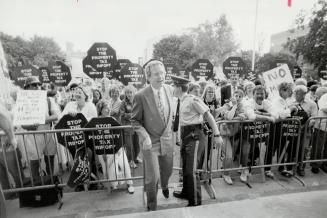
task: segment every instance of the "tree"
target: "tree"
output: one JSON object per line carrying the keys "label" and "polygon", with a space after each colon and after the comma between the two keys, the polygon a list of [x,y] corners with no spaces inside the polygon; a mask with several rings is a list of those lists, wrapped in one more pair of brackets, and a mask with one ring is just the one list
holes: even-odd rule
{"label": "tree", "polygon": [[13,37],[4,33],[0,32],[0,39],[3,45],[3,48],[6,54],[6,58],[8,63],[9,68],[17,66],[18,61],[22,61],[25,63],[30,63],[39,66],[46,66],[49,61],[61,60],[64,59],[64,55],[58,45],[52,38],[36,36],[29,40],[25,40],[18,36],[17,37]]}
{"label": "tree", "polygon": [[234,52],[235,52],[238,47],[234,39],[233,32],[231,25],[229,24],[225,15],[221,15],[218,20],[212,23],[208,22],[199,25],[198,27],[191,29],[191,35],[195,42],[195,52],[200,58],[204,58],[208,59],[216,66],[221,66],[224,60]]}
{"label": "tree", "polygon": [[[313,11],[309,19],[308,28],[309,26],[309,31],[306,36],[299,37],[295,39],[289,39],[287,43],[286,43],[284,47],[287,48],[296,55],[296,59],[302,56],[304,60],[309,62],[311,64],[316,68],[324,64],[327,64],[327,6],[327,2],[324,0],[319,0],[317,6]],[[298,28],[304,28],[305,17],[306,16],[302,15],[297,18],[297,24]]]}
{"label": "tree", "polygon": [[164,62],[169,63],[173,63],[180,67],[184,69],[193,63],[197,57],[195,53],[194,52],[194,47],[193,40],[190,36],[186,35],[179,36],[175,35],[172,35],[162,39],[157,43],[154,46],[153,57],[157,59],[163,59]]}
{"label": "tree", "polygon": [[257,73],[261,73],[267,71],[276,67],[276,63],[279,62],[283,62],[285,61],[287,63],[290,70],[291,72],[293,69],[293,67],[297,65],[295,57],[294,57],[291,55],[283,53],[267,53],[265,54],[259,58],[255,65],[255,72]]}

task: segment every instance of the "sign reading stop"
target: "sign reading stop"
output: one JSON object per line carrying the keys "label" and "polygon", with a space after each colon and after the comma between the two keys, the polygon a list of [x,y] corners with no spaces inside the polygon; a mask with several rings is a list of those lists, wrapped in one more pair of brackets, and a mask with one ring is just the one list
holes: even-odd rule
{"label": "sign reading stop", "polygon": [[214,75],[213,70],[213,66],[211,62],[207,59],[199,59],[192,65],[192,69],[191,73],[194,79],[198,81],[200,78],[204,78],[206,81],[210,79],[213,79]]}
{"label": "sign reading stop", "polygon": [[11,79],[15,81],[15,84],[23,88],[25,83],[26,78],[31,76],[35,76],[39,77],[39,72],[37,68],[29,64],[27,64],[20,67],[15,67],[11,69],[10,70],[10,75]]}
{"label": "sign reading stop", "polygon": [[87,53],[87,57],[83,60],[83,72],[92,78],[102,78],[105,74],[108,78],[112,78],[113,71],[112,69],[116,63],[117,61],[116,55],[116,51],[107,43],[103,42],[99,43],[94,43],[90,48]]}
{"label": "sign reading stop", "polygon": [[139,65],[134,63],[130,63],[126,65],[125,66],[123,69],[122,68],[120,73],[121,77],[121,82],[125,85],[133,85],[137,88],[142,88],[144,85],[146,81],[144,71],[143,73],[143,68]]}
{"label": "sign reading stop", "polygon": [[61,61],[56,61],[51,63],[50,63],[48,67],[49,71],[49,80],[56,84],[58,86],[67,86],[70,82],[72,78],[70,69],[66,64]]}
{"label": "sign reading stop", "polygon": [[228,57],[223,63],[223,72],[227,78],[234,77],[232,76],[238,75],[239,78],[245,75],[245,64],[242,58],[238,57]]}

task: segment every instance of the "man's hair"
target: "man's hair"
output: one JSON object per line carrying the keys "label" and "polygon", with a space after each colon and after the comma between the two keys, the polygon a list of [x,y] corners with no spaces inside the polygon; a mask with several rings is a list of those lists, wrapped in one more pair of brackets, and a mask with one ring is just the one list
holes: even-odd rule
{"label": "man's hair", "polygon": [[149,62],[148,62],[145,67],[145,72],[146,80],[148,80],[148,79],[151,75],[151,67],[159,65],[163,67],[165,70],[165,68],[162,62],[158,60],[154,60]]}
{"label": "man's hair", "polygon": [[181,87],[182,92],[185,92],[183,93],[188,92],[189,85],[187,84],[175,84],[177,83],[173,84],[177,87]]}

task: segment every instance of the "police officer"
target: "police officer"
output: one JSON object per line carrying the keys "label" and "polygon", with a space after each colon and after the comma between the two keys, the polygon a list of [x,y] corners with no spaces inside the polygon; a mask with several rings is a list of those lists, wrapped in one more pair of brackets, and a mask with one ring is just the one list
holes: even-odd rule
{"label": "police officer", "polygon": [[175,76],[171,76],[174,88],[174,95],[178,98],[177,111],[180,111],[176,115],[174,126],[175,129],[176,125],[176,122],[179,122],[182,143],[181,148],[181,153],[183,176],[183,186],[182,191],[176,191],[172,194],[177,198],[187,199],[189,202],[188,206],[194,206],[201,205],[201,187],[199,175],[196,173],[196,169],[202,169],[204,155],[207,144],[207,137],[204,132],[203,125],[206,119],[213,132],[213,142],[214,146],[221,146],[223,142],[213,116],[212,116],[208,107],[201,99],[193,95],[187,94],[189,80]]}

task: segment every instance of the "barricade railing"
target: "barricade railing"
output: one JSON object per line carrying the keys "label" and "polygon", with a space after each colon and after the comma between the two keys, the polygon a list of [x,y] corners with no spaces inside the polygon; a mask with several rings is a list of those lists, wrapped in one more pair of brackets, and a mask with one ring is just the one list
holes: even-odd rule
{"label": "barricade railing", "polygon": [[221,173],[227,175],[232,171],[238,171],[256,169],[260,169],[261,171],[263,181],[265,181],[265,175],[264,170],[267,171],[271,169],[271,167],[279,167],[280,172],[284,168],[295,173],[294,169],[297,164],[301,132],[301,122],[297,119],[285,119],[273,123],[266,121],[249,121],[229,120],[218,121],[217,124],[224,143],[221,149],[211,148],[209,159],[209,166],[210,176],[213,178],[216,174]]}
{"label": "barricade railing", "polygon": [[[144,172],[142,169],[137,176],[135,170],[131,168],[126,154],[127,150],[124,140],[124,131],[132,130],[132,126],[110,126],[112,127],[96,128],[64,129],[37,131],[26,131],[14,132],[18,140],[18,147],[15,149],[5,143],[5,136],[1,134],[0,159],[1,168],[0,173],[1,182],[4,194],[55,187],[63,187],[76,180],[68,181],[72,170],[83,175],[80,170],[84,170],[84,187],[87,191],[86,185],[108,183],[115,188],[118,182],[125,181],[129,185],[133,184],[133,180],[140,180],[144,179]],[[61,165],[63,158],[62,156],[68,160],[64,162],[68,164],[67,173],[62,173],[64,172]],[[44,175],[50,176],[51,183],[45,181]],[[54,181],[53,176],[58,176],[59,182]],[[82,160],[86,161],[90,165],[83,165]],[[58,140],[57,136],[61,137],[61,144]],[[132,131],[127,131],[127,134],[133,134]],[[72,136],[73,142],[67,139]],[[28,166],[24,168],[22,161]],[[80,152],[85,154],[78,154]],[[101,168],[102,172],[99,172]]]}
{"label": "barricade railing", "polygon": [[321,168],[325,171],[327,171],[327,116],[320,116],[318,117],[312,117],[308,119],[305,125],[304,132],[304,137],[308,142],[306,146],[301,146],[301,155],[299,161],[300,164],[310,163],[311,167],[316,169],[319,173],[319,168]]}

